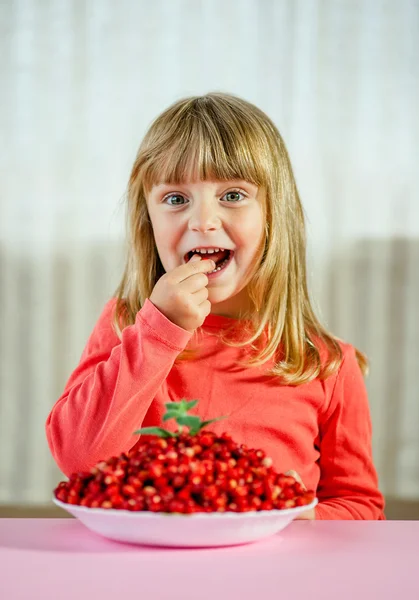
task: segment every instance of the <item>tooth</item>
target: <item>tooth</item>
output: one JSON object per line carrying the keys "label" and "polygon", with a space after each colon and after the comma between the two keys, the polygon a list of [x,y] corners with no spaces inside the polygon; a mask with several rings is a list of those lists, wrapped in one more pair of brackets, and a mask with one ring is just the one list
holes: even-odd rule
{"label": "tooth", "polygon": [[193,254],[193,253],[210,254],[221,251],[223,251],[226,249],[219,248],[207,249],[201,248],[203,249],[197,248],[194,249],[189,252]]}

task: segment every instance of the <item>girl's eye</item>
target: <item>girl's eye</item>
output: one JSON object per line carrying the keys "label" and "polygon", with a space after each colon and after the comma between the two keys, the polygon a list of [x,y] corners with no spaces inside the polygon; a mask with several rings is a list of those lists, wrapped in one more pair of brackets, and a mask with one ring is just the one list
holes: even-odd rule
{"label": "girl's eye", "polygon": [[173,195],[166,196],[163,200],[163,202],[174,199],[174,202],[169,202],[169,205],[174,206],[178,206],[183,204],[182,201],[186,199],[181,195],[179,194],[171,194]]}
{"label": "girl's eye", "polygon": [[[185,204],[185,197],[181,194],[175,193],[177,194],[171,194],[167,196],[163,199],[163,202],[169,204],[169,206],[181,206]],[[222,199],[226,199],[230,203],[235,203],[239,202],[244,198],[244,194],[238,190],[232,190],[223,195]]]}
{"label": "girl's eye", "polygon": [[236,190],[233,190],[228,192],[222,197],[227,199],[227,201],[232,202],[232,203],[240,201],[244,196],[240,191]]}

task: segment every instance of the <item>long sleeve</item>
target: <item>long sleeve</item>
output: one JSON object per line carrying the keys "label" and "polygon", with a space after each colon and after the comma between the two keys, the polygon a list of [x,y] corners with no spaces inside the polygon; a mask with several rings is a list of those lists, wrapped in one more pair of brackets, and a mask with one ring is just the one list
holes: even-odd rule
{"label": "long sleeve", "polygon": [[329,405],[322,420],[320,430],[320,463],[321,475],[317,493],[319,503],[315,510],[316,519],[349,519],[380,520],[385,519],[383,512],[384,504],[383,497],[378,488],[378,478],[373,464],[371,443],[372,431],[371,420],[366,388],[362,373],[357,362],[353,346],[347,346],[344,352],[344,359],[337,376]]}
{"label": "long sleeve", "polygon": [[132,432],[140,427],[157,391],[165,380],[177,356],[186,346],[191,337],[190,333],[172,323],[148,300],[137,314],[135,324],[124,328],[120,341],[112,327],[112,314],[116,303],[113,298],[105,307],[87,343],[79,364],[68,380],[63,393],[52,409],[46,422],[46,435],[51,452],[61,470],[68,475],[73,472],[88,469],[101,459],[126,451],[134,445],[138,438]]}

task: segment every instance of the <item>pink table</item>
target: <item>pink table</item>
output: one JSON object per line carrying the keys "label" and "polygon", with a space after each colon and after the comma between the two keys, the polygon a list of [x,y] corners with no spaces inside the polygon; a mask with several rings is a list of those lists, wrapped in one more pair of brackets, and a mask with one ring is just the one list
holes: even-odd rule
{"label": "pink table", "polygon": [[247,600],[282,599],[361,600],[419,598],[419,521],[387,522],[336,521],[322,522],[296,521],[280,534],[251,545],[229,548],[195,550],[163,549],[121,544],[100,538],[74,519],[0,519],[0,600],[29,600],[33,598],[63,600],[79,598],[107,600],[135,598],[142,600]]}

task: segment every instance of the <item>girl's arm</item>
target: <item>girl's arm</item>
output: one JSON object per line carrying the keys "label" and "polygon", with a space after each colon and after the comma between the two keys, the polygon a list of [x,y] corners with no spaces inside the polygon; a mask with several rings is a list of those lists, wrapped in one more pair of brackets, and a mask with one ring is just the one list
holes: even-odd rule
{"label": "girl's arm", "polygon": [[63,393],[50,412],[46,424],[46,435],[51,452],[61,470],[68,476],[75,471],[87,470],[97,462],[130,449],[139,438],[132,433],[141,426],[145,416],[157,392],[169,373],[177,356],[186,346],[192,335],[171,322],[148,300],[137,314],[135,325],[124,328],[121,342],[112,328],[112,318],[116,300],[111,300],[106,306],[88,341],[79,363],[66,385]]}
{"label": "girl's arm", "polygon": [[357,362],[354,347],[345,345],[343,362],[337,375],[329,406],[322,420],[320,430],[320,463],[321,475],[317,493],[320,502],[315,509],[315,519],[353,519],[376,520],[385,519],[383,512],[384,504],[383,497],[378,488],[378,480],[372,457],[371,441],[372,431],[370,413],[366,389],[362,373]]}

